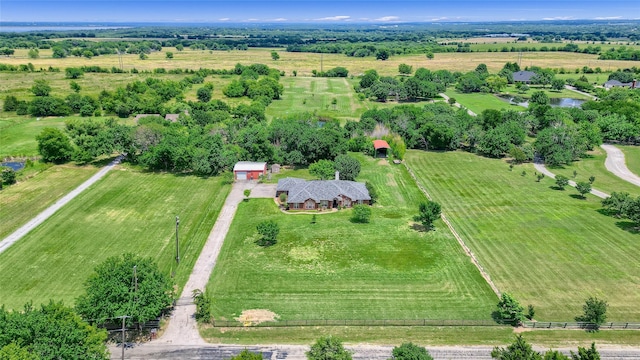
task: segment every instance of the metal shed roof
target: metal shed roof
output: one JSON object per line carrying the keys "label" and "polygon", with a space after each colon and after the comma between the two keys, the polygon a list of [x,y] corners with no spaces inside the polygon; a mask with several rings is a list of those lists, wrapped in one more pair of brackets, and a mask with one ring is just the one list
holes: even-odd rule
{"label": "metal shed roof", "polygon": [[264,171],[266,166],[266,162],[257,162],[241,161],[236,163],[233,169],[234,173],[236,171]]}

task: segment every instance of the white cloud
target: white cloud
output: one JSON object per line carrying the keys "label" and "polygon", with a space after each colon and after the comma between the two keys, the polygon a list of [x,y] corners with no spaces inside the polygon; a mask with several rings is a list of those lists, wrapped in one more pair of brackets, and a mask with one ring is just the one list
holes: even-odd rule
{"label": "white cloud", "polygon": [[228,21],[231,19],[229,18],[221,18],[217,20],[221,21]]}
{"label": "white cloud", "polygon": [[277,19],[273,19],[273,21],[279,22],[286,21],[288,20],[285,18],[275,18]]}
{"label": "white cloud", "polygon": [[620,16],[612,16],[608,17],[596,17],[593,19],[598,20],[612,20],[621,19],[624,17]]}
{"label": "white cloud", "polygon": [[574,18],[570,16],[560,16],[558,17],[550,17],[544,18],[541,20],[570,20]]}
{"label": "white cloud", "polygon": [[347,16],[342,15],[338,16],[335,16],[320,18],[314,20],[321,21],[337,21],[346,20],[350,19],[350,16]]}
{"label": "white cloud", "polygon": [[398,21],[400,18],[397,16],[385,16],[380,18],[374,19],[377,21],[387,22],[388,21]]}
{"label": "white cloud", "polygon": [[436,18],[432,18],[431,21],[438,21],[446,20],[450,19],[447,17],[438,17]]}

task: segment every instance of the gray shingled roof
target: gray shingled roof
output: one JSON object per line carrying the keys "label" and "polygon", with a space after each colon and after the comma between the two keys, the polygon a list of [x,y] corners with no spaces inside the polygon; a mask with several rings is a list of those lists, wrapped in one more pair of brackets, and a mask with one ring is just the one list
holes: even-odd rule
{"label": "gray shingled roof", "polygon": [[292,203],[302,203],[309,199],[319,202],[323,200],[331,201],[340,195],[346,196],[353,201],[364,200],[372,200],[364,183],[342,180],[318,180],[308,181],[296,178],[286,178],[278,181],[277,191],[288,191],[288,198],[287,202]]}
{"label": "gray shingled roof", "polygon": [[536,75],[536,73],[531,71],[519,71],[513,73],[513,80],[516,81],[521,81],[526,82],[531,81],[532,77]]}

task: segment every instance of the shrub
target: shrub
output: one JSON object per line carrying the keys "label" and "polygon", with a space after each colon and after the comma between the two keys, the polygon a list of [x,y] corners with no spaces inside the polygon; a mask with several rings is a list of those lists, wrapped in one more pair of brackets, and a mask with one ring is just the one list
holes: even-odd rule
{"label": "shrub", "polygon": [[271,246],[277,243],[277,236],[279,233],[279,226],[275,221],[271,220],[266,220],[268,221],[263,221],[257,225],[257,231],[262,237],[255,242],[260,246],[265,246],[263,247]]}
{"label": "shrub", "polygon": [[16,181],[16,174],[14,170],[10,168],[6,168],[2,170],[1,177],[1,182],[8,185],[14,184]]}
{"label": "shrub", "polygon": [[524,310],[517,300],[507,293],[502,293],[500,300],[497,305],[497,310],[493,314],[493,318],[500,323],[504,323],[508,324],[517,325],[525,318],[524,314]]}
{"label": "shrub", "polygon": [[198,322],[206,323],[210,322],[212,316],[211,311],[212,298],[207,294],[203,292],[199,289],[194,289],[192,295],[192,297],[196,306],[196,310],[195,317]]}
{"label": "shrub", "polygon": [[598,330],[601,324],[606,321],[606,313],[608,305],[606,301],[599,299],[595,297],[589,297],[583,306],[583,314],[575,318],[576,321],[583,322],[589,322],[594,324],[594,330]]}
{"label": "shrub", "polygon": [[356,205],[354,206],[353,207],[353,214],[351,220],[352,222],[359,223],[368,223],[370,222],[371,214],[371,208],[367,205]]}
{"label": "shrub", "polygon": [[345,349],[340,339],[332,336],[324,337],[317,340],[315,344],[311,346],[310,350],[306,354],[308,360],[351,360],[352,358],[351,353]]}

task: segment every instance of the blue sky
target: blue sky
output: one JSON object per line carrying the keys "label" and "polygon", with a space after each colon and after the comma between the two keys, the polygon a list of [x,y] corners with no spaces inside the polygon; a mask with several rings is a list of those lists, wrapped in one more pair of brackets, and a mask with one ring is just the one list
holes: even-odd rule
{"label": "blue sky", "polygon": [[335,1],[309,0],[287,1],[229,1],[211,0],[187,1],[121,0],[45,1],[27,0],[0,0],[0,22],[21,21],[130,22],[205,22],[209,23],[252,22],[284,22],[289,23],[312,22],[423,22],[446,21],[502,21],[525,20],[604,19],[640,19],[640,2],[636,0],[554,0],[498,0],[479,1],[443,0],[401,1],[357,0]]}

